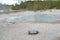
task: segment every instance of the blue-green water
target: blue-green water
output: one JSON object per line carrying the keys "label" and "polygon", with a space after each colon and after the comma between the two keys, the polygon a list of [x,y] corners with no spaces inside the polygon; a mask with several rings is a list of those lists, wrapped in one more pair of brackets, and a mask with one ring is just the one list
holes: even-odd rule
{"label": "blue-green water", "polygon": [[8,18],[8,21],[11,22],[18,22],[16,21],[25,22],[31,21],[40,22],[50,22],[55,20],[55,17],[51,15],[43,14],[32,14],[30,15],[25,15],[19,18],[15,17],[17,18],[14,17]]}
{"label": "blue-green water", "polygon": [[35,21],[40,22],[38,21],[43,22],[51,21],[55,20],[55,17],[51,15],[43,14],[35,14],[33,15],[23,16],[22,19],[22,21]]}

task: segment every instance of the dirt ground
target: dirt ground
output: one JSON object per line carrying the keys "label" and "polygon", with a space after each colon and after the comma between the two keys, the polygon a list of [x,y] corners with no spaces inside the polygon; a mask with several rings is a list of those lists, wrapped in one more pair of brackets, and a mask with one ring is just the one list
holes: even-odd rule
{"label": "dirt ground", "polygon": [[[55,24],[47,23],[37,23],[27,22],[23,23],[25,22],[20,23],[20,22],[13,24],[11,23],[3,22],[1,20],[0,25],[0,40],[60,40],[58,39],[60,36],[60,24],[59,23]],[[35,35],[29,35],[28,32],[29,30],[33,30],[32,29],[40,31],[39,32],[39,34]]]}

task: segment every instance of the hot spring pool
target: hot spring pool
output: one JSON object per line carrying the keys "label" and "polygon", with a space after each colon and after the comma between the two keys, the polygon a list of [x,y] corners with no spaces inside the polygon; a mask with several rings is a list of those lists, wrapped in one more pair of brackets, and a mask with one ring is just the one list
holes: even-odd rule
{"label": "hot spring pool", "polygon": [[11,17],[6,20],[9,22],[19,22],[17,21],[22,22],[27,22],[31,21],[40,22],[50,22],[55,21],[56,18],[54,16],[45,14],[32,14],[30,15],[24,15],[21,17]]}

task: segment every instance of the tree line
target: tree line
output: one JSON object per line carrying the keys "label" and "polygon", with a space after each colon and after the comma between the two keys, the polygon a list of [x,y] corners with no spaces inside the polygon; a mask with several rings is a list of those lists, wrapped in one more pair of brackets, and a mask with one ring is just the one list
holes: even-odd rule
{"label": "tree line", "polygon": [[25,1],[24,3],[22,0],[20,4],[10,5],[12,6],[12,10],[22,10],[20,9],[29,10],[43,10],[57,8],[55,9],[60,9],[60,1]]}

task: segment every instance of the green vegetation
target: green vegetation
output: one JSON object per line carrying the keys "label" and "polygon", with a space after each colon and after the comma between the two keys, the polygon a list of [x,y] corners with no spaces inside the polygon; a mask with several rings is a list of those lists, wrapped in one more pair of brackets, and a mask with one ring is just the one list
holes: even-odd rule
{"label": "green vegetation", "polygon": [[12,5],[12,9],[15,10],[22,10],[20,9],[29,10],[41,10],[50,9],[57,8],[55,9],[60,9],[60,1],[25,1],[24,3],[22,0],[20,4],[16,4],[14,5],[16,6]]}

